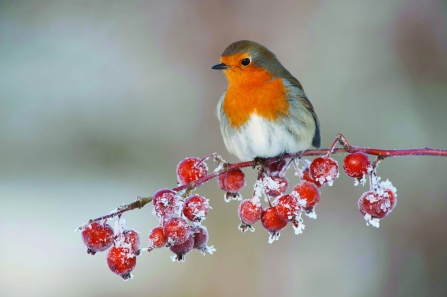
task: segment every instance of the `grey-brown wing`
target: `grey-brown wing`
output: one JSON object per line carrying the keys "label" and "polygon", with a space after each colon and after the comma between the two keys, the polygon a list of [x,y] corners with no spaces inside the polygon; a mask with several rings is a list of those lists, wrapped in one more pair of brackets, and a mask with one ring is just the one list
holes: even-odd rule
{"label": "grey-brown wing", "polygon": [[312,116],[315,122],[315,132],[312,141],[312,146],[316,148],[321,148],[321,138],[320,125],[319,121],[312,104],[311,103],[305,94],[301,83],[286,70],[286,81],[291,85],[288,87],[297,88],[294,90],[297,90],[295,98],[298,100],[301,106],[307,109],[307,110]]}

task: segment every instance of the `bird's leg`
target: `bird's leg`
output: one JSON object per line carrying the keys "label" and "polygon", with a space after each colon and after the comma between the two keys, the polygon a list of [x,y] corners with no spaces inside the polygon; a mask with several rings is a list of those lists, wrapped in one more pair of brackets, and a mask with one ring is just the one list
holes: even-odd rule
{"label": "bird's leg", "polygon": [[253,169],[258,166],[258,169],[263,172],[266,170],[267,164],[267,158],[257,157],[255,157],[253,161]]}

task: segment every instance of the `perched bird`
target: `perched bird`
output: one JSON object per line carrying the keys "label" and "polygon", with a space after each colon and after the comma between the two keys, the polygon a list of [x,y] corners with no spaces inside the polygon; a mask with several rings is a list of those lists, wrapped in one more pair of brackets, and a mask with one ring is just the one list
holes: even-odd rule
{"label": "perched bird", "polygon": [[211,68],[223,70],[228,82],[227,90],[220,99],[217,106],[217,115],[220,122],[221,131],[227,150],[243,161],[279,156],[285,153],[295,153],[306,150],[312,147],[319,148],[321,144],[321,140],[319,122],[312,105],[306,96],[300,82],[287,71],[273,53],[265,47],[253,41],[243,40],[233,43],[226,48],[221,56],[220,63]]}

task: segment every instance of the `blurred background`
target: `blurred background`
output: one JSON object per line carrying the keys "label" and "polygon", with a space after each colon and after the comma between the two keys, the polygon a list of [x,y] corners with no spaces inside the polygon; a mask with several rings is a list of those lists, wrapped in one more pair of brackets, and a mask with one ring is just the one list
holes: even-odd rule
{"label": "blurred background", "polygon": [[[254,40],[271,49],[290,72],[300,80],[321,121],[323,146],[328,148],[339,131],[354,145],[389,149],[427,147],[447,148],[447,2],[439,0],[359,1],[130,1],[12,1],[0,0],[0,296],[226,296],[323,296],[447,296],[447,157],[413,157],[389,159],[379,164],[378,173],[383,179],[389,178],[397,188],[398,202],[394,212],[383,220],[379,229],[367,227],[357,207],[357,200],[367,188],[358,187],[342,172],[333,187],[324,187],[316,221],[305,217],[306,231],[297,237],[288,225],[278,242],[268,245],[268,234],[258,222],[255,233],[238,231],[237,202],[226,204],[215,180],[208,183],[197,191],[210,199],[212,208],[205,223],[210,233],[209,243],[217,248],[216,254],[204,257],[195,250],[186,256],[186,263],[171,263],[169,249],[159,250],[139,256],[132,281],[124,282],[107,268],[105,252],[87,256],[80,233],[72,233],[75,228],[89,219],[106,214],[119,205],[131,202],[138,196],[149,196],[160,188],[176,186],[175,168],[179,161],[188,156],[201,157],[216,151],[231,163],[238,160],[224,148],[214,107],[227,86],[223,73],[211,70],[228,44],[241,39]],[[128,226],[140,231],[142,246],[148,246],[147,233],[158,223],[148,207],[124,214]],[[247,168],[247,186],[242,195],[249,198],[256,175]],[[290,184],[299,181],[290,173]]]}

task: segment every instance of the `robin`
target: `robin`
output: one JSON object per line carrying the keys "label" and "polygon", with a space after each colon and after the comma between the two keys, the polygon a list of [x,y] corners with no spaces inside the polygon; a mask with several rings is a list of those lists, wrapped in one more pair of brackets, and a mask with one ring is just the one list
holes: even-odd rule
{"label": "robin", "polygon": [[220,59],[221,63],[211,67],[214,69],[223,70],[228,82],[228,88],[219,101],[217,107],[217,115],[220,122],[221,131],[225,145],[228,151],[243,161],[280,156],[286,153],[295,153],[306,150],[312,147],[319,148],[321,144],[321,140],[319,122],[313,107],[305,94],[301,83],[285,69],[273,53],[265,47],[253,41],[242,40],[233,43],[225,49]]}

